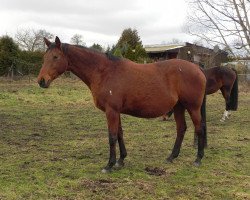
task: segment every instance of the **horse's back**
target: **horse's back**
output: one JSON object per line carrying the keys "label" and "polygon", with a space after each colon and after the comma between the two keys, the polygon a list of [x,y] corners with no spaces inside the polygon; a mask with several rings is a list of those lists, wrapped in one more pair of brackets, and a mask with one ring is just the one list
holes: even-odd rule
{"label": "horse's back", "polygon": [[214,77],[222,79],[228,77],[232,79],[233,78],[236,76],[235,71],[228,67],[222,67],[214,66],[216,67],[212,67],[204,70],[204,71],[206,78]]}

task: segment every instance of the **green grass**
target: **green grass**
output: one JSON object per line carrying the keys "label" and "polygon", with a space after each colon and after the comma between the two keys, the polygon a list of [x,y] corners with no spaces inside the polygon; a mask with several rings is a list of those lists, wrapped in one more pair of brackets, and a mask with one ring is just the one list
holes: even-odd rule
{"label": "green grass", "polygon": [[[24,199],[159,199],[250,199],[250,92],[246,90],[240,92],[239,101],[239,110],[233,113],[230,119],[222,124],[219,120],[224,110],[224,100],[219,93],[208,96],[207,105],[208,147],[205,151],[205,156],[201,167],[196,167],[192,164],[195,158],[196,152],[192,145],[193,139],[193,127],[188,115],[187,118],[188,129],[186,133],[180,155],[172,164],[165,164],[164,161],[171,151],[176,136],[174,119],[163,123],[160,119],[141,119],[123,115],[122,119],[128,156],[125,161],[125,167],[110,174],[102,174],[101,170],[105,165],[108,159],[109,150],[105,115],[94,106],[90,92],[81,81],[62,78],[54,82],[50,88],[46,90],[39,88],[35,82],[29,83],[22,81],[8,83],[4,80],[0,84],[0,200]],[[147,171],[161,171],[158,175]]]}

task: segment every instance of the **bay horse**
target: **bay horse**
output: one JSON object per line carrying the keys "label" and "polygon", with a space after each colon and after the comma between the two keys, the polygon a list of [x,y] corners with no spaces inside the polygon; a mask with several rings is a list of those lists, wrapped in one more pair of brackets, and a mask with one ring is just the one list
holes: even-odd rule
{"label": "bay horse", "polygon": [[[119,168],[124,166],[124,160],[127,154],[124,142],[120,114],[125,114],[137,117],[146,118],[153,118],[161,116],[165,113],[173,109],[176,123],[177,135],[175,143],[171,154],[166,160],[171,163],[179,154],[182,141],[187,127],[184,113],[186,109],[190,115],[194,125],[195,132],[198,136],[198,149],[196,159],[194,164],[199,166],[204,155],[204,135],[206,130],[203,118],[205,114],[200,112],[205,105],[203,100],[205,95],[206,79],[204,75],[197,65],[183,60],[175,59],[156,63],[146,64],[138,64],[126,59],[121,59],[83,47],[62,43],[57,36],[53,43],[44,38],[45,43],[48,48],[44,56],[43,64],[38,77],[38,84],[43,88],[48,88],[53,80],[66,71],[70,71],[81,79],[88,87],[91,90],[94,101],[96,107],[103,111],[106,115],[109,137],[109,145],[110,151],[108,164],[102,171],[103,173],[110,172],[114,165]],[[116,162],[116,144],[118,140],[120,153],[120,157]]]}
{"label": "bay horse", "polygon": [[225,110],[221,119],[222,122],[226,120],[227,117],[228,119],[230,114],[230,110],[232,111],[236,111],[238,106],[238,77],[237,72],[235,69],[227,67],[213,67],[204,70],[207,81],[206,90],[206,94],[212,94],[220,90],[225,100]]}
{"label": "bay horse", "polygon": [[[211,67],[213,68],[208,68],[203,70],[207,80],[206,89],[206,93],[207,95],[212,94],[220,90],[225,100],[225,110],[222,117],[220,121],[224,122],[228,117],[229,119],[230,111],[236,111],[238,106],[238,77],[237,72],[234,68],[224,67]],[[171,116],[173,112],[174,111],[171,111],[164,115],[163,116],[163,120],[165,120]]]}

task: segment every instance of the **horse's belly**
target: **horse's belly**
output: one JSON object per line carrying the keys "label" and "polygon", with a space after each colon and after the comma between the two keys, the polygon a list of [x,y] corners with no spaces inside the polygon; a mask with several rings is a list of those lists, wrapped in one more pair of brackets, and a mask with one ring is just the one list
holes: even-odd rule
{"label": "horse's belly", "polygon": [[162,115],[168,113],[166,112],[162,112],[164,111],[159,112],[149,111],[149,112],[145,110],[135,109],[133,110],[126,110],[121,113],[126,114],[136,117],[145,118],[154,118],[162,116]]}
{"label": "horse's belly", "polygon": [[173,108],[176,103],[177,102],[173,99],[169,99],[165,101],[159,101],[159,99],[156,100],[158,101],[137,102],[135,102],[125,105],[124,106],[124,110],[123,108],[122,113],[137,117],[146,118],[152,118],[159,117],[168,112]]}

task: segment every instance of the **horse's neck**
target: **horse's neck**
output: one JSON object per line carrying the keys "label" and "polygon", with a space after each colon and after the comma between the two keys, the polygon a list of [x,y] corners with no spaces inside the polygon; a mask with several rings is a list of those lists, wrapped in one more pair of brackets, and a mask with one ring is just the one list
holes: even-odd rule
{"label": "horse's neck", "polygon": [[91,50],[84,49],[80,49],[77,47],[72,46],[68,52],[69,66],[69,71],[70,71],[77,76],[91,89],[91,85],[97,83],[95,82],[100,82],[100,73],[105,71],[101,69],[108,69],[107,62],[104,57],[103,55],[93,52],[91,52]]}

